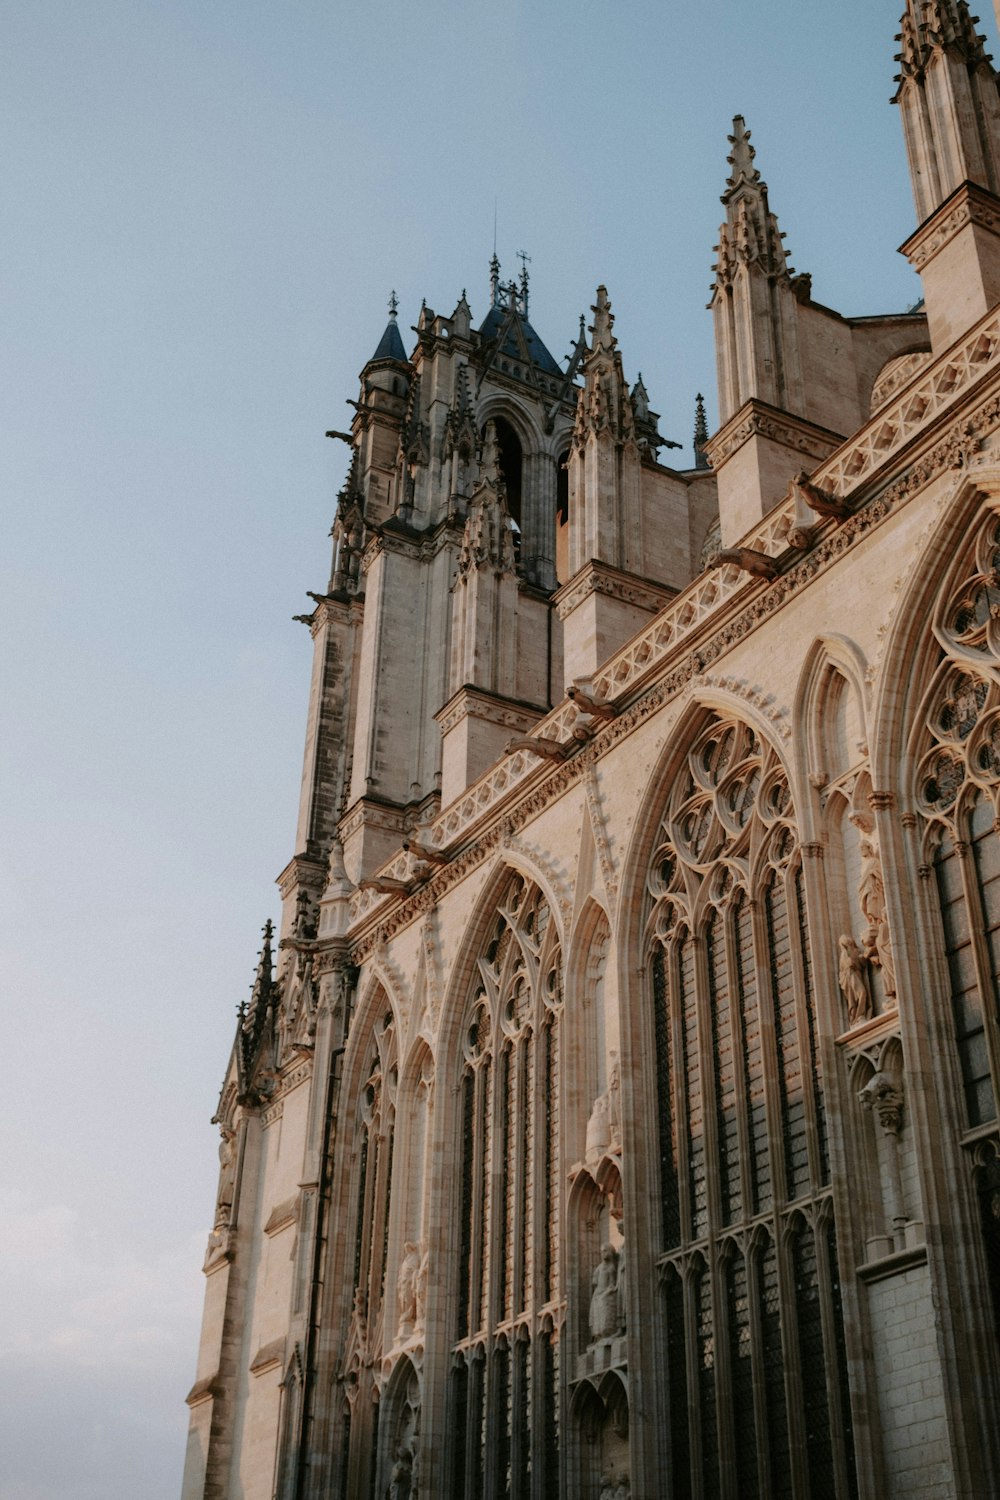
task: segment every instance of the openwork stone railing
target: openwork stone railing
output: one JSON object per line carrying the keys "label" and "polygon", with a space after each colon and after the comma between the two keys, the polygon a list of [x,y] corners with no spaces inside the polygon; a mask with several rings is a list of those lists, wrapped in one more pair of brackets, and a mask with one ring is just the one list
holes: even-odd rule
{"label": "openwork stone railing", "polygon": [[[812,471],[811,479],[819,488],[847,500],[899,450],[965,395],[971,387],[1000,366],[1000,309],[995,309],[973,328],[962,342],[916,372],[916,376],[859,431]],[[761,585],[759,581],[731,564],[700,575],[593,676],[593,694],[597,699],[619,700],[654,670],[679,653],[682,647],[721,606]],[[441,850],[460,840],[488,812],[542,767],[542,761],[521,749],[491,768],[419,835],[427,848]],[[788,534],[796,524],[794,495],[788,494],[742,540],[741,545],[776,558],[788,549]],[[574,731],[580,721],[580,709],[568,699],[537,723],[532,734],[572,748]],[[428,872],[418,856],[402,851],[378,872],[380,876],[410,884]],[[352,916],[358,920],[392,893],[370,889],[358,892],[352,902]]]}

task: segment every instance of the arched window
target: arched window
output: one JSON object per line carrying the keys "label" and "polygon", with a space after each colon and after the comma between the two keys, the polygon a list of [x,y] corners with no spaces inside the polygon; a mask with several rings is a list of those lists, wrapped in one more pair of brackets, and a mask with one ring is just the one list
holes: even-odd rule
{"label": "arched window", "polygon": [[1000,838],[997,831],[1000,812],[1000,592],[1000,521],[992,515],[980,528],[965,561],[964,574],[942,601],[936,613],[935,630],[942,655],[918,714],[911,746],[914,768],[913,796],[923,820],[924,873],[931,881],[940,917],[940,945],[947,962],[954,1058],[963,1093],[966,1131],[976,1133],[968,1141],[982,1218],[985,1257],[997,1327],[1000,1332],[1000,1202],[996,1128],[1000,1082]]}
{"label": "arched window", "polygon": [[569,476],[568,467],[570,454],[567,448],[556,459],[556,578],[559,583],[567,582],[569,575]]}
{"label": "arched window", "polygon": [[738,1474],[740,1497],[799,1495],[847,1500],[857,1487],[844,1369],[824,1097],[819,1067],[811,959],[798,840],[788,782],[775,754],[746,724],[714,718],[700,732],[673,783],[648,877],[659,1138],[663,1286],[674,1494],[721,1497],[726,1472]]}
{"label": "arched window", "polygon": [[484,1473],[494,1474],[499,1494],[529,1500],[529,1465],[553,1467],[544,1482],[557,1485],[557,1347],[550,1332],[559,1304],[558,1251],[559,1165],[559,1023],[562,1001],[560,952],[550,910],[541,892],[516,875],[506,887],[486,950],[479,958],[468,1011],[461,1080],[462,1152],[460,1187],[461,1229],[458,1312],[453,1358],[451,1417],[452,1492],[473,1497],[483,1494]]}
{"label": "arched window", "polygon": [[378,1393],[372,1381],[371,1337],[381,1330],[386,1294],[387,1263],[395,1133],[396,1088],[398,1079],[396,1036],[392,1013],[386,1000],[386,1010],[375,1027],[368,1053],[369,1059],[357,1101],[357,1127],[355,1137],[355,1203],[352,1252],[353,1302],[347,1360],[350,1400],[342,1430],[341,1467],[347,1486],[343,1492],[374,1496],[378,1461]]}
{"label": "arched window", "polygon": [[500,452],[500,463],[505,484],[507,505],[510,514],[519,532],[522,525],[522,477],[523,463],[521,443],[511,423],[502,416],[496,416],[494,420],[497,439]]}

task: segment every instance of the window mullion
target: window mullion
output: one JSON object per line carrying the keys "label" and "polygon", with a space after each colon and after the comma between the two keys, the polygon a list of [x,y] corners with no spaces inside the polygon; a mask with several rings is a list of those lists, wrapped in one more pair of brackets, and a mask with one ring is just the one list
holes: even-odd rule
{"label": "window mullion", "polygon": [[994,1100],[1000,1101],[1000,1025],[997,1014],[997,998],[987,937],[988,919],[984,910],[971,841],[956,839],[954,846],[959,869],[968,920],[967,927],[972,948],[978,994],[993,1082]]}

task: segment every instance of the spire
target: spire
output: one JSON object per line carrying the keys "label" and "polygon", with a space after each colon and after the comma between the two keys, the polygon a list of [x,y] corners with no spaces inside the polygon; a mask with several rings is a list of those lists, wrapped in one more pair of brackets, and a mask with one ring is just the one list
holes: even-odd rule
{"label": "spire", "polygon": [[388,306],[389,316],[385,330],[369,363],[389,359],[407,363],[407,357],[397,324],[398,299],[394,290],[390,294]]}
{"label": "spire", "polygon": [[705,449],[708,438],[708,430],[704,400],[702,394],[698,393],[696,397],[694,433],[694,456],[696,469],[709,469],[709,462]]}
{"label": "spire", "polygon": [[966,0],[907,0],[899,35],[897,88],[892,100],[900,106],[918,219],[922,223],[966,180],[995,193],[1000,192],[1000,102],[997,90],[997,76]]}
{"label": "spire", "polygon": [[730,171],[721,199],[727,215],[720,229],[711,305],[715,319],[721,422],[726,422],[747,399],[756,398],[787,410],[802,411],[804,399],[799,364],[794,303],[809,298],[809,278],[795,276],[788,263],[777,219],[770,208],[767,186],[755,164],[755,153],[743,115],[734,118],[727,159]]}
{"label": "spire", "polygon": [[777,220],[769,207],[767,186],[754,164],[756,154],[743,116],[737,114],[733,121],[733,132],[728,138],[732,149],[726,159],[731,169],[721,200],[727,210],[727,219],[720,229],[715,288],[731,285],[741,265],[757,265],[768,275],[790,280],[792,272],[788,264]]}
{"label": "spire", "polygon": [[591,309],[594,319],[590,329],[592,341],[583,363],[584,387],[578,398],[574,442],[579,448],[585,444],[590,433],[608,434],[617,442],[634,442],[636,436],[633,403],[624,375],[621,355],[613,331],[614,318],[606,287],[602,285],[597,288],[596,299]]}

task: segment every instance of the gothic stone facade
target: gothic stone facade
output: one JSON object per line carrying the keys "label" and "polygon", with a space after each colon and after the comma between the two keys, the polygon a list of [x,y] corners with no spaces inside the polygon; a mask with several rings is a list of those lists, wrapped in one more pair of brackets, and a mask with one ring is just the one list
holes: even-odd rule
{"label": "gothic stone facade", "polygon": [[449,318],[424,309],[408,356],[392,315],[355,404],[352,467],[337,508],[333,578],[308,617],[315,658],[297,851],[279,880],[284,906],[278,943],[269,926],[218,1107],[221,1167],[184,1489],[185,1500],[431,1497],[733,1500],[978,1497],[1000,1494],[1000,1010],[1000,131],[996,77],[963,0],[908,0],[898,90],[920,223],[904,249],[924,279],[919,312],[850,320],[823,308],[789,266],[743,120],[734,122],[713,300],[722,424],[691,471],[670,469],[642,381],[628,388],[603,287],[567,371],[558,368],[529,322],[527,278],[504,286],[493,264],[489,312],[477,329],[464,296]]}

